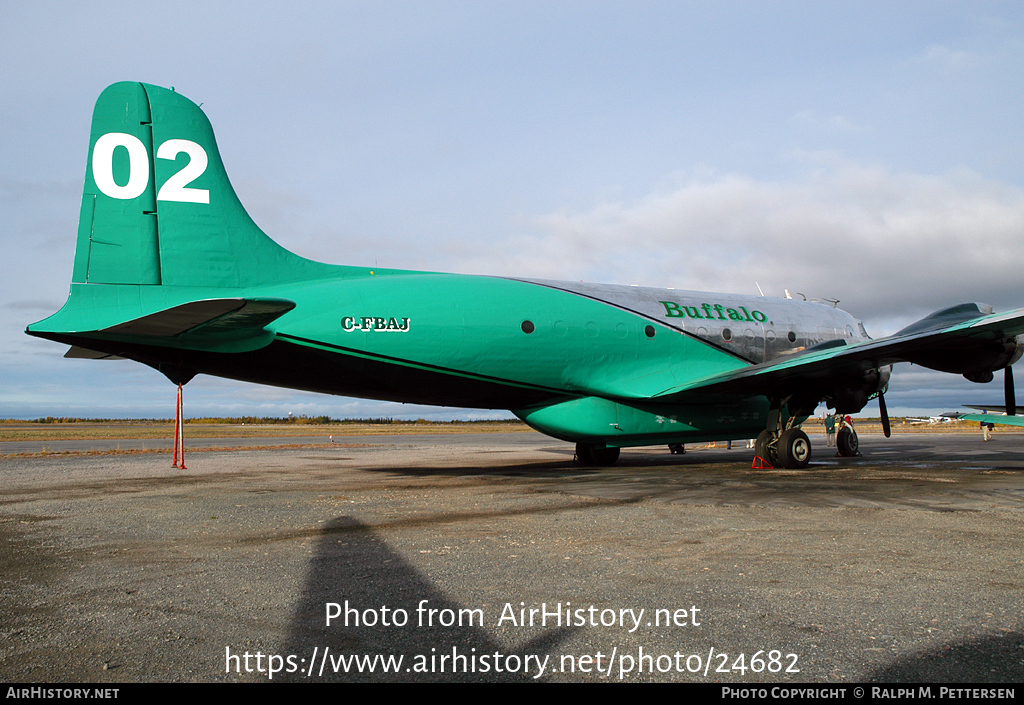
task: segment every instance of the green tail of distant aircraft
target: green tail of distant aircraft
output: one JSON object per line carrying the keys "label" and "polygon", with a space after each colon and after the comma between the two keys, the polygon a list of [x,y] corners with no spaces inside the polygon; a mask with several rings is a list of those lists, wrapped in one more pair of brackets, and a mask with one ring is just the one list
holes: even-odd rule
{"label": "green tail of distant aircraft", "polygon": [[[201,373],[252,382],[355,397],[461,407],[508,409],[538,431],[577,444],[577,458],[586,464],[614,464],[622,447],[758,437],[755,453],[770,463],[803,468],[810,459],[811,445],[799,425],[822,401],[841,414],[856,413],[877,396],[886,422],[883,396],[893,362],[907,361],[985,382],[1000,368],[1006,369],[1008,408],[1013,407],[1011,366],[1023,352],[1024,310],[998,315],[982,304],[964,304],[939,311],[888,338],[871,341],[858,320],[829,304],[764,297],[331,265],[306,260],[280,247],[256,226],[239,201],[224,170],[209,121],[197,105],[172,90],[134,81],[110,85],[99,97],[94,112],[70,296],[59,312],[28,327],[26,333],[72,345],[68,357],[124,357],[154,367],[178,385]],[[858,441],[852,431],[839,439],[841,452],[855,455]]]}

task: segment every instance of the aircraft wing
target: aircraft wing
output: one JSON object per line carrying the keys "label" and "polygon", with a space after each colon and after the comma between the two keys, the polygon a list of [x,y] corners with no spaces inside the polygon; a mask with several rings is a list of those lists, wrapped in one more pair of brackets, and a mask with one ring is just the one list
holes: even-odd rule
{"label": "aircraft wing", "polygon": [[954,372],[957,365],[967,365],[979,351],[989,354],[1005,340],[1024,334],[1024,309],[999,314],[979,315],[980,309],[972,304],[937,312],[891,336],[863,343],[849,344],[844,340],[830,341],[790,356],[717,374],[668,389],[654,396],[652,400],[670,402],[697,394],[719,394],[783,396],[848,377],[853,378],[880,367],[900,362],[910,362],[935,369]]}

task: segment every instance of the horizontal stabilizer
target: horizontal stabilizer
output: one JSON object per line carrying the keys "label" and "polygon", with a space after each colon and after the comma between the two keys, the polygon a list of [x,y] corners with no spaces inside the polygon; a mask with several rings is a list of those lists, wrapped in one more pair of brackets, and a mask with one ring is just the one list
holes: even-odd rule
{"label": "horizontal stabilizer", "polygon": [[[992,412],[1001,414],[1005,413],[1007,407],[1001,404],[997,405],[967,405],[963,405],[969,408],[988,412]],[[1018,406],[1017,404],[1015,414],[1024,416],[1024,406]],[[963,413],[958,416],[963,416]]]}
{"label": "horizontal stabilizer", "polygon": [[106,353],[93,350],[79,346],[73,346],[65,353],[64,357],[70,359],[99,359],[120,360],[127,359],[122,357]]}
{"label": "horizontal stabilizer", "polygon": [[960,416],[960,420],[1003,425],[1020,426],[1024,426],[1024,416],[1009,416],[998,414],[965,414]]}
{"label": "horizontal stabilizer", "polygon": [[99,332],[108,334],[153,337],[172,337],[190,333],[199,333],[216,336],[220,334],[229,335],[249,331],[257,331],[294,308],[296,304],[290,300],[274,299],[220,298],[190,302],[106,328]]}

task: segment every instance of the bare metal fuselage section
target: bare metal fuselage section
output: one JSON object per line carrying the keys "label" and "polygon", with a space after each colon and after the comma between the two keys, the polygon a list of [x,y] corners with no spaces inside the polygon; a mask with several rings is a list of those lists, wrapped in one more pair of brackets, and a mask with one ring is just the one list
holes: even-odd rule
{"label": "bare metal fuselage section", "polygon": [[869,340],[861,322],[846,312],[827,304],[798,300],[719,293],[578,282],[525,279],[530,282],[579,295],[644,316],[693,337],[749,363],[763,363],[831,341],[843,340],[850,344]]}

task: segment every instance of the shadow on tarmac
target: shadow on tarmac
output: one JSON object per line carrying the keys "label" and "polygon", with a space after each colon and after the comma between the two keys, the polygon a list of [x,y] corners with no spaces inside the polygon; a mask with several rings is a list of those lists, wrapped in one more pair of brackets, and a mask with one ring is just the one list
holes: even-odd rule
{"label": "shadow on tarmac", "polygon": [[[291,673],[283,672],[274,680],[298,682],[537,682],[538,662],[572,634],[573,628],[554,629],[514,650],[494,639],[480,616],[440,591],[430,580],[396,553],[367,526],[347,516],[330,521],[321,531],[288,636],[278,653],[296,655],[298,669]],[[327,603],[340,604],[340,614],[326,627]],[[387,607],[388,626],[383,626],[383,605]],[[356,611],[345,613],[346,603]],[[344,626],[347,613],[350,626]]]}
{"label": "shadow on tarmac", "polygon": [[[516,649],[496,640],[479,616],[448,596],[376,535],[367,525],[346,516],[331,521],[321,532],[286,641],[276,653],[295,655],[295,664],[281,663],[283,670],[273,680],[298,682],[536,682],[538,658],[542,660],[578,630],[570,628],[554,629]],[[1002,636],[991,636],[944,645],[924,652],[897,657],[893,662],[866,674],[866,682],[893,683],[1024,683],[1024,633],[1012,632]],[[327,603],[338,603],[340,613],[326,626]],[[433,625],[426,623],[432,613],[416,611],[420,604],[432,612]],[[345,626],[346,600],[348,611],[349,626]],[[388,607],[385,627],[383,605]]]}
{"label": "shadow on tarmac", "polygon": [[[947,645],[917,654],[902,656],[889,665],[874,671],[868,677],[869,682],[951,684],[962,683],[1019,684],[1024,682],[1024,633],[1011,631],[1003,636],[989,636]],[[938,697],[938,687],[932,686],[933,697]]]}

